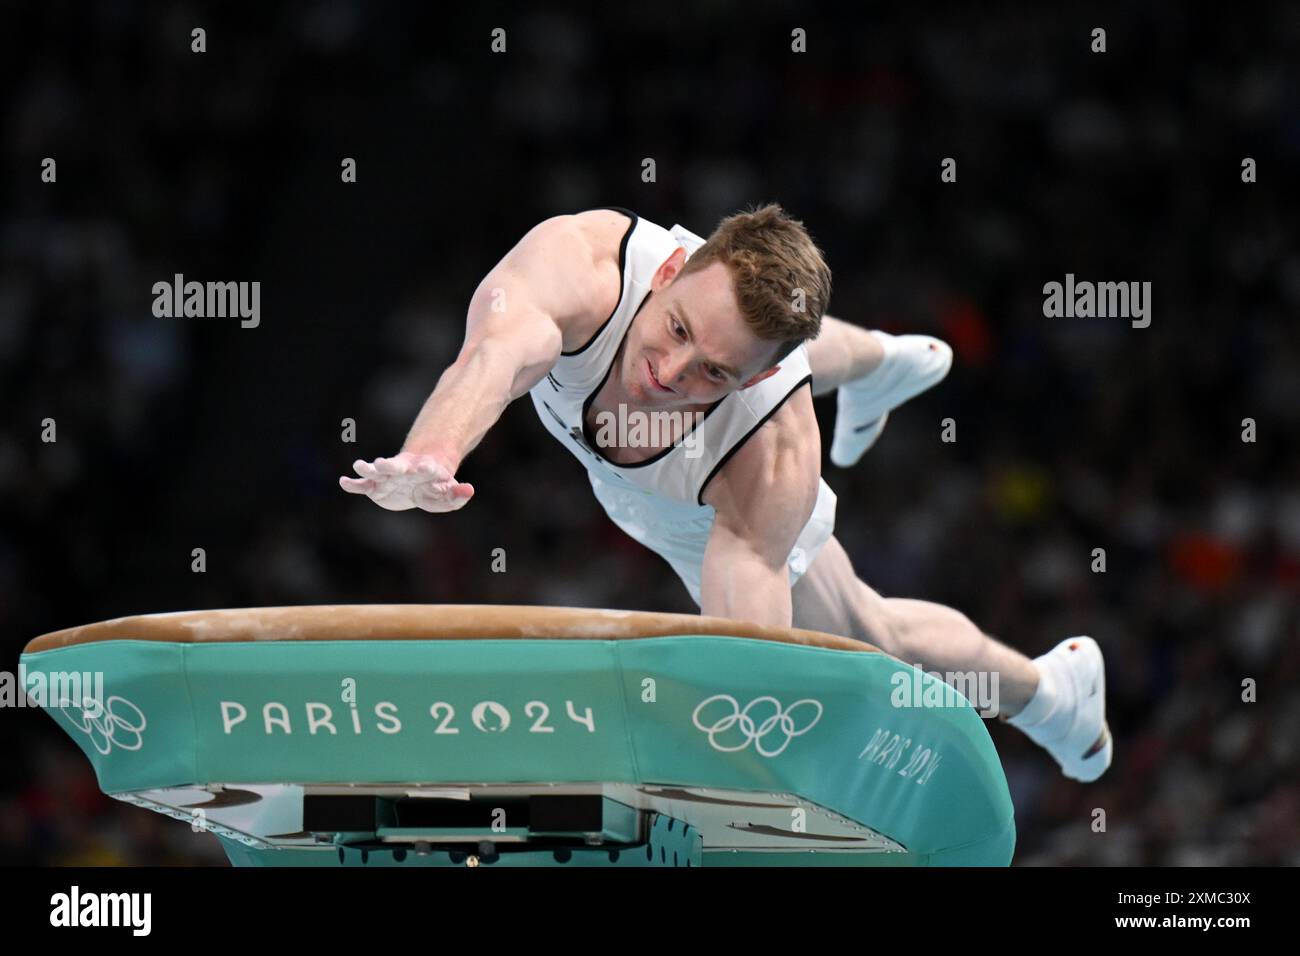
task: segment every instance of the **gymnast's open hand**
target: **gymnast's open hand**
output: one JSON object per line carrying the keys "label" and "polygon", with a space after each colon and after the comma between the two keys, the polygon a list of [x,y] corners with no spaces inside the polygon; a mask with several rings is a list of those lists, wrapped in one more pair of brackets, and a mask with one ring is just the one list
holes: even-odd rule
{"label": "gymnast's open hand", "polygon": [[433,513],[450,512],[462,508],[474,494],[473,485],[456,481],[455,477],[434,455],[403,452],[392,458],[379,458],[372,462],[359,459],[352,464],[360,479],[342,475],[339,480],[340,486],[349,493],[366,495],[382,508],[395,511],[417,508]]}

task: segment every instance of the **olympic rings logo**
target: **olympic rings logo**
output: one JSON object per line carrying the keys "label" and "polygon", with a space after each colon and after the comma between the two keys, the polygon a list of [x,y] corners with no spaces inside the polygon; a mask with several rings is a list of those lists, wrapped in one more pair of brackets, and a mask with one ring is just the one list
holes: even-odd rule
{"label": "olympic rings logo", "polygon": [[100,754],[107,755],[115,745],[122,750],[136,751],[141,749],[143,741],[142,733],[147,724],[145,716],[137,706],[121,696],[110,696],[102,707],[99,702],[88,699],[79,705],[67,700],[60,703],[59,708],[74,726],[89,737],[93,746]]}
{"label": "olympic rings logo", "polygon": [[[783,753],[794,738],[805,734],[818,723],[823,713],[822,703],[812,699],[801,699],[785,710],[776,698],[769,696],[758,697],[742,709],[735,698],[726,694],[718,694],[706,699],[695,708],[692,717],[695,727],[708,734],[710,745],[721,752],[735,752],[743,750],[752,742],[760,755],[770,758]],[[707,725],[701,721],[701,712],[713,702],[726,702],[731,710]],[[739,744],[720,743],[718,738],[730,731],[734,726],[743,738]],[[815,714],[805,723],[794,718],[795,712],[808,707],[815,708]],[[773,710],[758,723],[750,713],[757,708],[762,709],[765,704]],[[775,749],[769,749],[765,741],[778,732],[783,738]]]}

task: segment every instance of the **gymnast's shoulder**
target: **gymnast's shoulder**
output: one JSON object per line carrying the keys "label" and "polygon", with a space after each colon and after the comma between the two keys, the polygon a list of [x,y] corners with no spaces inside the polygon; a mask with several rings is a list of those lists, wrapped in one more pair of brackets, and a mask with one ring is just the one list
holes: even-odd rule
{"label": "gymnast's shoulder", "polygon": [[551,217],[535,224],[485,280],[485,284],[501,284],[501,279],[524,283],[529,303],[552,318],[563,334],[565,350],[587,341],[616,310],[622,294],[621,245],[632,223],[627,215],[614,210],[598,209]]}

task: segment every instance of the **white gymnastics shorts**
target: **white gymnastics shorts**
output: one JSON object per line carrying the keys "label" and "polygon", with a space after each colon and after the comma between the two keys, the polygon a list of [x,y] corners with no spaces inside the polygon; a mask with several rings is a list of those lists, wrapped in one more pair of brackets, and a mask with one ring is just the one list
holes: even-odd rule
{"label": "white gymnastics shorts", "polygon": [[[703,560],[715,510],[710,506],[688,505],[629,486],[617,486],[589,471],[588,475],[595,495],[612,521],[631,537],[665,559],[680,577],[697,605],[701,604],[701,581]],[[787,561],[791,586],[805,573],[833,533],[837,498],[824,480],[820,480],[819,492],[813,512],[797,539]]]}

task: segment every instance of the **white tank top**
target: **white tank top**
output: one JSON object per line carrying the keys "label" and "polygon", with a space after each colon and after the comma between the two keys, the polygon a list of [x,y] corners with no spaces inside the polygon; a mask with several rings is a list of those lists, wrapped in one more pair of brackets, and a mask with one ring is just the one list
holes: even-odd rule
{"label": "white tank top", "polygon": [[548,375],[529,391],[543,425],[596,477],[619,487],[669,499],[686,506],[706,507],[701,499],[706,485],[728,459],[796,390],[812,382],[806,347],[801,345],[780,362],[780,370],[760,383],[728,395],[710,408],[696,427],[698,447],[689,456],[681,441],[642,462],[627,464],[612,463],[601,453],[584,421],[587,408],[610,374],[614,358],[636,313],[649,296],[652,276],[679,245],[686,249],[688,256],[705,241],[677,224],[670,231],[620,207],[608,207],[628,216],[631,222],[620,246],[621,297],[612,315],[583,347],[562,354]]}

